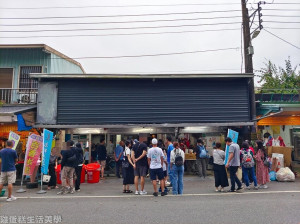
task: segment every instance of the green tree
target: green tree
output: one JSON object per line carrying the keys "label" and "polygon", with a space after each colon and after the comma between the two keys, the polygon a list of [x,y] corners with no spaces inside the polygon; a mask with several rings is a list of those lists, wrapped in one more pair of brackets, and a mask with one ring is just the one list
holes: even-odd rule
{"label": "green tree", "polygon": [[290,58],[288,58],[285,62],[285,68],[283,68],[274,64],[269,60],[265,63],[265,67],[260,70],[260,74],[257,76],[261,79],[257,82],[262,83],[262,84],[261,88],[263,92],[276,93],[298,93],[300,88],[300,71],[297,66],[293,67]]}

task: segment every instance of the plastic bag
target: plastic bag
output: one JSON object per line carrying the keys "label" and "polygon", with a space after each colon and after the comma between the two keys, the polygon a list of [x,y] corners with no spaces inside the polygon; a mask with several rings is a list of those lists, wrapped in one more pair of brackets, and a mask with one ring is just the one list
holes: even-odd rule
{"label": "plastic bag", "polygon": [[291,181],[295,181],[295,176],[293,172],[287,167],[283,168],[280,168],[278,172],[276,174],[276,179],[279,181],[284,182]]}
{"label": "plastic bag", "polygon": [[276,181],[276,172],[275,171],[271,171],[269,174],[271,182],[272,181]]}

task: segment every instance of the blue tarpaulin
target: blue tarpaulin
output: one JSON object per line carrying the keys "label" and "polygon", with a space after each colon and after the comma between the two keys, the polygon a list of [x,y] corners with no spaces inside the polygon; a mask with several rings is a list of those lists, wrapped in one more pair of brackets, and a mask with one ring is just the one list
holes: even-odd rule
{"label": "blue tarpaulin", "polygon": [[32,129],[32,126],[26,126],[23,116],[21,114],[17,114],[17,118],[18,122],[17,121],[18,125],[18,131],[28,131]]}

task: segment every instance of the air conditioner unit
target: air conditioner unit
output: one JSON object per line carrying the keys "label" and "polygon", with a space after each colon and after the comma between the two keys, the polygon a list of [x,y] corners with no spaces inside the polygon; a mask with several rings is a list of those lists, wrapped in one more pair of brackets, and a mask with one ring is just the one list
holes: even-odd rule
{"label": "air conditioner unit", "polygon": [[36,99],[37,95],[36,93],[20,93],[19,95],[20,99],[19,97],[19,103],[22,104],[36,103]]}

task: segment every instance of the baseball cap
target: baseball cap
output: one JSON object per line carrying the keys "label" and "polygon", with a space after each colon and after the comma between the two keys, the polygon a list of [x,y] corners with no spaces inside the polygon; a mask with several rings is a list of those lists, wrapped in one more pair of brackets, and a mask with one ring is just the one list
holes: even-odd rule
{"label": "baseball cap", "polygon": [[155,145],[157,145],[158,142],[156,138],[153,138],[152,140],[152,144]]}

